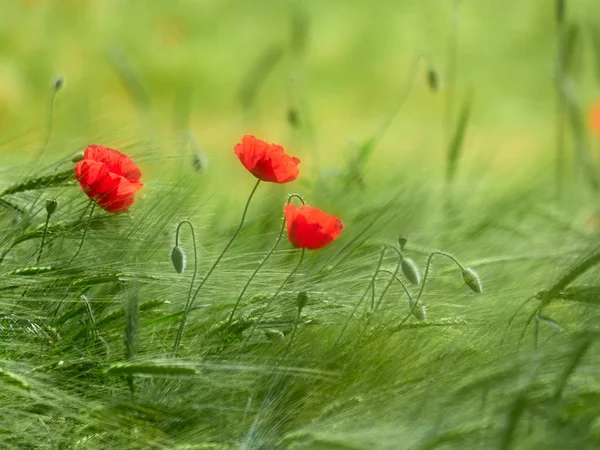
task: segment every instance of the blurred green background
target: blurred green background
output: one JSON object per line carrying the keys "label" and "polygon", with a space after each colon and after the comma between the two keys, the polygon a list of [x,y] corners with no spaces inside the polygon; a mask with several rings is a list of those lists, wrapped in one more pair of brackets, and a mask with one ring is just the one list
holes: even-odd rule
{"label": "blurred green background", "polygon": [[[448,110],[456,111],[469,88],[474,92],[473,110],[464,150],[465,170],[476,176],[484,168],[496,174],[527,174],[538,156],[552,158],[556,101],[553,76],[556,59],[556,22],[553,2],[485,0],[321,1],[239,1],[5,0],[0,4],[0,153],[19,159],[31,157],[43,140],[52,79],[62,74],[67,86],[56,98],[53,134],[46,153],[55,155],[80,150],[91,141],[118,148],[148,139],[165,157],[182,151],[178,138],[182,130],[191,132],[216,167],[231,164],[231,148],[245,132],[286,145],[290,152],[302,157],[304,170],[345,160],[353,145],[371,137],[395,108],[416,55],[425,54],[440,76],[440,91],[434,95],[426,85],[427,64],[420,64],[410,96],[378,147],[369,171],[372,175],[407,163],[428,177],[443,174],[445,142],[450,131]],[[586,107],[600,95],[594,81],[592,53],[585,38],[575,54],[582,105]],[[581,38],[600,13],[595,0],[568,1],[568,17],[582,25]],[[454,35],[456,39],[455,89],[449,94],[447,88],[453,77],[448,61]],[[125,86],[127,77],[131,77],[135,99]],[[289,115],[297,117],[297,127],[290,126]]]}

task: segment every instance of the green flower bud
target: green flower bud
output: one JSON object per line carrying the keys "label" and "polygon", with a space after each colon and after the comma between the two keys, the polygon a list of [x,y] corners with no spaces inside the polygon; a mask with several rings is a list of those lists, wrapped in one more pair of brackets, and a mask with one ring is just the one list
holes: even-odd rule
{"label": "green flower bud", "polygon": [[77,163],[83,160],[84,158],[84,152],[79,152],[75,154],[74,154],[71,160],[73,163]]}
{"label": "green flower bud", "polygon": [[462,271],[462,276],[465,283],[473,292],[477,293],[481,293],[483,290],[482,284],[477,274],[472,268],[467,268]]}
{"label": "green flower bud", "polygon": [[419,301],[418,303],[411,308],[411,312],[417,320],[423,322],[427,320],[427,314],[425,306]]}
{"label": "green flower bud", "polygon": [[60,76],[56,78],[55,79],[52,86],[57,93],[59,91],[64,87],[65,83],[65,78]]}
{"label": "green flower bud", "polygon": [[192,158],[192,165],[195,170],[199,172],[206,172],[209,163],[207,155],[203,152],[199,151],[195,153],[194,154]]}
{"label": "green flower bud", "polygon": [[298,310],[302,311],[307,304],[309,299],[309,298],[306,292],[302,291],[298,294],[297,299],[297,304]]}
{"label": "green flower bud", "polygon": [[45,206],[48,216],[51,216],[56,210],[58,206],[58,202],[55,200],[46,200],[46,204]]}
{"label": "green flower bud", "polygon": [[433,67],[428,68],[427,79],[430,90],[434,93],[438,91],[438,77],[437,73]]}
{"label": "green flower bud", "polygon": [[405,235],[401,235],[398,239],[398,242],[402,251],[403,251],[405,247],[408,242],[409,237]]}
{"label": "green flower bud", "polygon": [[420,282],[420,277],[419,270],[417,266],[412,259],[408,258],[403,258],[401,263],[401,267],[404,274],[407,279],[413,284],[418,285]]}
{"label": "green flower bud", "polygon": [[180,247],[177,246],[172,249],[171,256],[171,260],[176,272],[180,274],[183,273],[186,267],[186,255]]}
{"label": "green flower bud", "polygon": [[285,336],[284,335],[281,331],[273,329],[269,329],[265,331],[265,336],[270,340],[276,342],[280,342],[285,340]]}

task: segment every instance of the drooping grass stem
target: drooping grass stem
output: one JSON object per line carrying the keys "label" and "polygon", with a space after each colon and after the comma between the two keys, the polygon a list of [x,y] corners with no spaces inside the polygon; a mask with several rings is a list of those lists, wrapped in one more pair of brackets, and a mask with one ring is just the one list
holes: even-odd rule
{"label": "drooping grass stem", "polygon": [[274,302],[285,286],[294,275],[299,269],[305,257],[306,249],[302,248],[300,259],[297,264],[284,280],[268,302],[256,321],[254,323],[242,345],[241,352],[243,352],[247,345],[251,337],[255,331],[258,325],[261,321],[266,313]]}
{"label": "drooping grass stem", "polygon": [[[229,316],[227,323],[227,328],[231,325],[233,318],[246,291],[257,274],[262,268],[263,266],[273,253],[278,246],[283,236],[286,224],[285,215],[284,215],[281,226],[279,234],[275,242],[263,259],[262,259],[249,278],[240,293]],[[286,205],[290,203],[293,198],[298,198],[304,206],[305,203],[301,196],[294,194],[290,194],[286,203]]]}
{"label": "drooping grass stem", "polygon": [[246,202],[240,222],[238,227],[230,239],[221,253],[217,258],[205,276],[200,283],[193,295],[186,303],[183,316],[179,327],[172,352],[173,356],[177,355],[186,321],[194,302],[200,291],[207,281],[221,260],[236,238],[243,227],[250,203],[261,181],[259,178],[254,186]]}

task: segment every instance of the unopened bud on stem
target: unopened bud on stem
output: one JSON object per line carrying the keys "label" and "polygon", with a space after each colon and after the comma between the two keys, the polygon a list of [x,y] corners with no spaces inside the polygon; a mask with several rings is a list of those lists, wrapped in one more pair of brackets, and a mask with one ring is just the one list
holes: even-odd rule
{"label": "unopened bud on stem", "polygon": [[180,274],[183,273],[186,267],[186,255],[180,247],[177,246],[172,249],[171,256],[171,260],[174,268],[176,272]]}
{"label": "unopened bud on stem", "polygon": [[407,279],[413,284],[418,285],[420,282],[420,277],[419,270],[417,266],[412,259],[408,258],[403,258],[401,263],[401,267],[404,274]]}
{"label": "unopened bud on stem", "polygon": [[298,294],[297,299],[297,306],[299,311],[302,311],[307,304],[309,299],[307,293],[304,291],[302,291]]}
{"label": "unopened bud on stem", "polygon": [[58,206],[58,202],[55,200],[47,200],[45,206],[48,216],[50,216],[56,211]]}
{"label": "unopened bud on stem", "polygon": [[465,268],[462,272],[462,276],[465,283],[473,292],[477,293],[481,293],[483,290],[482,284],[478,275],[473,269],[469,268]]}

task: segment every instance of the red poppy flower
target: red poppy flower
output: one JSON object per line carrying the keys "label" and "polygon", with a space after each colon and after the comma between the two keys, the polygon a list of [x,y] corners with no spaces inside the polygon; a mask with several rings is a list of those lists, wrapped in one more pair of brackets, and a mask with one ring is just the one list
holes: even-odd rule
{"label": "red poppy flower", "polygon": [[299,171],[297,166],[301,161],[297,158],[286,154],[282,146],[274,144],[270,144],[250,135],[245,135],[240,143],[235,146],[234,150],[239,159],[246,169],[251,172],[254,176],[263,181],[278,183],[286,183],[294,180],[298,177]]}
{"label": "red poppy flower", "polygon": [[141,177],[141,172],[135,163],[126,155],[118,151],[98,145],[90,145],[85,149],[83,159],[75,165],[76,177],[85,193],[107,212],[118,213],[127,211],[133,203],[135,192],[143,187],[143,183],[139,181]]}
{"label": "red poppy flower", "polygon": [[589,113],[589,117],[590,125],[592,130],[596,135],[600,136],[600,102],[597,102],[590,108]]}
{"label": "red poppy flower", "polygon": [[336,239],[343,230],[344,226],[340,219],[335,216],[327,214],[318,209],[303,204],[299,209],[294,204],[289,204],[285,206],[285,215],[287,226],[287,230],[290,242],[297,248],[305,248],[313,250],[322,248]]}

